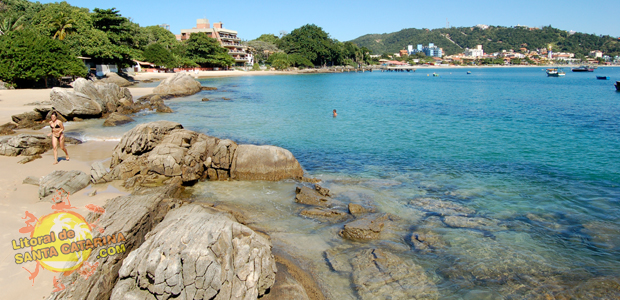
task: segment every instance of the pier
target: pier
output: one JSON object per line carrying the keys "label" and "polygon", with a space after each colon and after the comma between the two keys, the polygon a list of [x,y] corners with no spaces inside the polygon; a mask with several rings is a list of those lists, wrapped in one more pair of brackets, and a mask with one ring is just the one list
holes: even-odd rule
{"label": "pier", "polygon": [[382,72],[415,72],[416,70],[417,69],[412,66],[383,66],[380,68]]}

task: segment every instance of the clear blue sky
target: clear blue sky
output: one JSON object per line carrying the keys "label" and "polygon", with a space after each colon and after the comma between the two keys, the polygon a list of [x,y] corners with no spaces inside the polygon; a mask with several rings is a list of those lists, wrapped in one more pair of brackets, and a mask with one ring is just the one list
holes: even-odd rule
{"label": "clear blue sky", "polygon": [[[352,1],[344,0],[286,1],[281,0],[265,1],[238,0],[234,1],[187,0],[183,1],[99,0],[66,0],[72,5],[91,9],[116,7],[124,17],[128,17],[142,26],[154,25],[166,23],[170,25],[172,33],[179,34],[181,29],[188,29],[196,26],[196,19],[206,17],[212,24],[219,21],[223,22],[225,28],[236,30],[241,39],[252,40],[264,33],[277,34],[281,31],[289,32],[306,24],[313,23],[322,28],[334,38],[344,42],[366,34],[395,32],[407,28],[432,28],[446,27],[446,17],[452,26],[456,27],[480,24],[505,26],[524,25],[535,27],[550,25],[563,30],[573,30],[586,33],[604,34],[620,37],[620,16],[617,11],[619,4],[618,0],[582,1],[573,0],[555,1],[526,0],[516,1],[457,1],[453,0],[439,1],[372,1],[364,0]],[[45,3],[55,1],[39,1]]]}

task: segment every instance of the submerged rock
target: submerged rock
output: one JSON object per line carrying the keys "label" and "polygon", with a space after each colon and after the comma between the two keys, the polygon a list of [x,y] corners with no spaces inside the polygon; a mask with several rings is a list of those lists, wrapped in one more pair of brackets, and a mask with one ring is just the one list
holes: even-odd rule
{"label": "submerged rock", "polygon": [[128,255],[119,271],[120,280],[115,286],[110,299],[146,299],[178,297],[182,299],[222,299],[256,299],[264,294],[274,284],[276,273],[275,260],[271,252],[271,243],[247,227],[233,221],[223,215],[196,204],[189,204],[169,212],[161,223],[156,226],[146,237],[145,243]]}
{"label": "submerged rock", "polygon": [[88,186],[90,183],[90,177],[84,172],[75,170],[69,171],[57,170],[40,179],[39,186],[39,198],[43,198],[58,191],[63,190],[70,195],[72,195]]}
{"label": "submerged rock", "polygon": [[158,94],[168,94],[176,96],[187,96],[192,95],[201,91],[201,86],[199,82],[195,80],[192,76],[186,73],[177,73],[173,76],[168,78],[160,83],[153,91],[153,93]]}
{"label": "submerged rock", "polygon": [[437,289],[432,281],[428,277],[422,267],[410,261],[405,261],[388,251],[379,249],[367,249],[361,251],[350,261],[353,269],[352,278],[356,289],[361,299],[438,299],[439,295]]}
{"label": "submerged rock", "polygon": [[449,226],[453,227],[466,228],[471,228],[492,231],[503,230],[507,230],[506,226],[500,224],[498,220],[479,217],[450,216],[443,217],[443,222]]}
{"label": "submerged rock", "polygon": [[349,216],[346,212],[335,209],[321,208],[308,208],[310,209],[305,209],[300,212],[301,215],[304,216],[322,221],[335,222],[340,222],[345,220],[349,218]]}
{"label": "submerged rock", "polygon": [[379,238],[380,234],[384,227],[385,222],[389,220],[389,215],[382,213],[375,213],[356,220],[346,224],[340,234],[345,238],[353,240],[371,240]]}
{"label": "submerged rock", "polygon": [[328,207],[334,207],[334,201],[330,198],[324,196],[320,194],[315,190],[308,187],[303,186],[301,187],[296,187],[296,191],[295,202],[297,203],[315,206]]}
{"label": "submerged rock", "polygon": [[434,213],[443,216],[448,216],[452,215],[457,216],[467,216],[475,213],[475,210],[465,207],[456,203],[435,198],[417,198],[410,201],[409,204],[417,208],[430,213]]}

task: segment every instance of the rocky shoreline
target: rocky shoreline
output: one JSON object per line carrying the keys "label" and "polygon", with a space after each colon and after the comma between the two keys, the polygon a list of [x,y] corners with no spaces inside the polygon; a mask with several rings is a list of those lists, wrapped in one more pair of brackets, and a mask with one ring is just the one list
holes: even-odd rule
{"label": "rocky shoreline", "polygon": [[[122,232],[126,249],[123,254],[105,257],[90,256],[86,265],[97,266],[97,271],[85,278],[78,272],[59,278],[66,289],[51,294],[48,299],[289,299],[341,299],[334,278],[345,280],[352,289],[351,298],[368,299],[440,299],[441,289],[448,282],[457,288],[471,289],[468,298],[492,298],[501,296],[482,288],[500,290],[509,299],[570,298],[572,294],[584,297],[618,295],[620,280],[616,277],[570,270],[556,266],[543,255],[528,255],[497,242],[497,238],[511,237],[513,229],[526,228],[534,223],[546,226],[560,226],[545,216],[530,215],[515,219],[500,219],[491,217],[466,204],[466,196],[447,192],[409,199],[401,208],[410,212],[411,218],[406,219],[381,211],[371,197],[365,198],[354,192],[332,187],[334,183],[305,177],[302,167],[289,150],[273,146],[245,145],[184,129],[180,123],[160,121],[138,125],[126,132],[110,154],[110,163],[94,162],[89,174],[78,171],[55,171],[42,178],[28,178],[26,183],[38,185],[40,199],[51,201],[50,192],[61,188],[73,195],[86,187],[115,183],[130,191],[129,195],[108,199],[101,212],[91,212],[86,221],[96,223],[102,231],[93,231],[94,239]],[[197,199],[190,189],[202,181],[258,181],[290,181],[290,204],[295,210],[294,217],[314,223],[315,231],[330,236],[329,242],[311,250],[321,254],[319,261],[304,254],[303,246],[291,244],[286,227],[276,230],[262,226],[257,220],[262,211],[229,203],[213,203]],[[143,109],[165,110],[164,99],[194,93],[203,89],[189,80],[187,89],[161,89],[136,101],[122,88],[88,82],[77,83],[77,92],[54,91],[53,105],[67,119],[112,117],[116,114],[129,115]],[[36,135],[22,134],[0,138],[0,155],[33,157],[49,150],[49,139]],[[15,126],[34,128],[43,124],[50,110],[19,115]],[[439,256],[446,259],[442,265],[429,267],[424,260],[430,261]],[[586,228],[595,236],[598,229],[594,224]],[[282,212],[271,212],[262,218],[272,218]],[[76,103],[88,103],[81,109]],[[322,277],[329,271],[331,277]]]}

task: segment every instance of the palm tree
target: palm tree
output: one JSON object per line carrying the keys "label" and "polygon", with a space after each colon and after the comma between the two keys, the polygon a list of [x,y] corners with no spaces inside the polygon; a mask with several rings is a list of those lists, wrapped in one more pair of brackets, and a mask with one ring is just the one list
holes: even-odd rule
{"label": "palm tree", "polygon": [[24,19],[25,15],[23,15],[16,19],[15,20],[12,16],[8,16],[6,17],[1,21],[0,22],[0,35],[2,35],[8,33],[8,32],[22,29],[24,27],[23,24],[21,24]]}
{"label": "palm tree", "polygon": [[59,40],[64,40],[69,33],[69,32],[73,30],[73,25],[74,21],[71,17],[66,16],[64,12],[62,12],[55,18],[54,19],[52,25],[56,31],[53,37],[54,40],[58,37]]}

